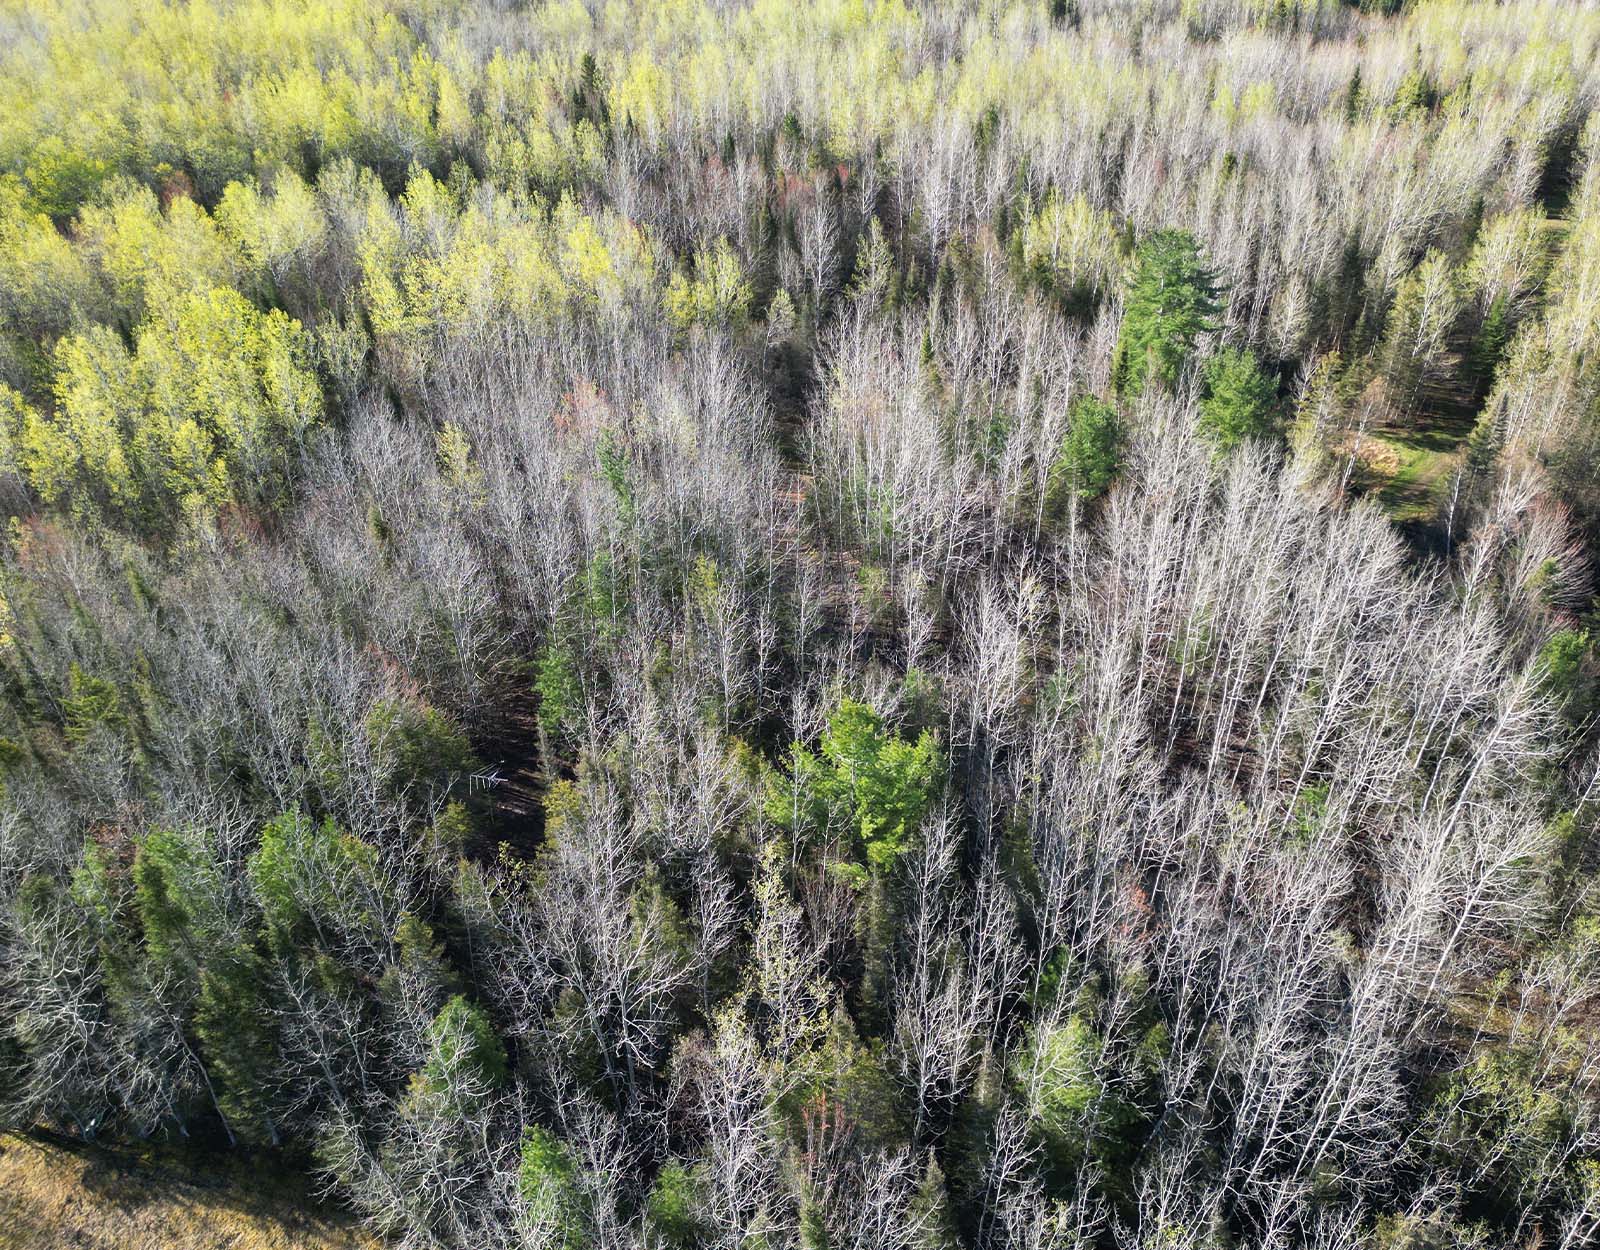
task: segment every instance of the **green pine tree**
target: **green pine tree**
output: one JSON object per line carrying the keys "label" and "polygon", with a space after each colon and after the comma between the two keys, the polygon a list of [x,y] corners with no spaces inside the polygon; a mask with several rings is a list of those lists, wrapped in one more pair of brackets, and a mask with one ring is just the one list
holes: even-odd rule
{"label": "green pine tree", "polygon": [[1051,468],[1048,488],[1050,510],[1061,511],[1068,495],[1087,501],[1097,498],[1109,487],[1120,467],[1123,437],[1117,413],[1113,406],[1092,396],[1081,396],[1071,405],[1068,431],[1057,457]]}
{"label": "green pine tree", "polygon": [[1253,354],[1243,349],[1223,348],[1208,362],[1205,372],[1206,396],[1200,404],[1199,430],[1218,456],[1226,455],[1245,441],[1265,437],[1272,432],[1276,408],[1276,388],[1271,377],[1260,368]]}
{"label": "green pine tree", "polygon": [[1113,384],[1120,394],[1137,397],[1150,382],[1173,390],[1194,351],[1199,334],[1216,328],[1214,318],[1220,308],[1215,277],[1202,261],[1198,244],[1190,233],[1165,229],[1147,237],[1137,250],[1135,271],[1127,300],[1122,328],[1113,363]]}

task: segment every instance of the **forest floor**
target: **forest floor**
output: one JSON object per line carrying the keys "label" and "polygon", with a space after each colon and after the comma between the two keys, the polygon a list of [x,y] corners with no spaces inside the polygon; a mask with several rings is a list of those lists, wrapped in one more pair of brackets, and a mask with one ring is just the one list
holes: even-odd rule
{"label": "forest floor", "polygon": [[1355,441],[1352,484],[1359,493],[1374,496],[1393,521],[1422,547],[1442,546],[1449,528],[1451,502],[1449,495],[1462,462],[1460,452],[1474,429],[1479,399],[1464,378],[1461,357],[1457,354],[1440,378],[1423,387],[1414,412],[1403,417],[1391,409],[1391,419],[1360,434]]}
{"label": "forest floor", "polygon": [[1441,543],[1449,509],[1448,495],[1460,460],[1456,450],[1460,444],[1450,431],[1419,426],[1412,428],[1387,428],[1365,431],[1353,449],[1350,482],[1356,494],[1373,497],[1398,527],[1425,548]]}
{"label": "forest floor", "polygon": [[474,782],[475,804],[480,815],[477,854],[491,860],[503,844],[518,858],[530,858],[542,843],[544,832],[544,799],[550,780],[542,770],[536,703],[529,680],[521,691],[501,701],[502,711],[472,745],[484,764],[483,776],[492,779],[480,787]]}
{"label": "forest floor", "polygon": [[1402,525],[1427,525],[1437,520],[1448,502],[1443,498],[1457,463],[1453,445],[1441,449],[1426,431],[1382,431],[1367,437],[1376,445],[1374,461],[1394,466],[1377,487],[1377,496],[1384,509],[1396,523]]}
{"label": "forest floor", "polygon": [[[1447,496],[1460,463],[1459,452],[1473,431],[1486,392],[1468,380],[1463,342],[1462,350],[1450,354],[1439,374],[1422,388],[1418,412],[1410,419],[1367,431],[1361,436],[1354,482],[1359,493],[1374,494],[1388,515],[1413,538],[1428,546],[1442,542],[1449,526],[1450,500]],[[1549,215],[1542,224],[1551,254],[1556,254],[1572,224],[1564,216],[1568,179],[1562,174],[1552,190],[1543,191]]]}
{"label": "forest floor", "polygon": [[113,1151],[69,1141],[0,1135],[0,1250],[53,1250],[57,1247],[84,1250],[376,1250],[377,1243],[359,1231],[351,1218],[318,1202],[303,1183],[278,1164],[252,1162],[220,1150],[199,1159],[195,1151],[177,1152],[159,1149]]}

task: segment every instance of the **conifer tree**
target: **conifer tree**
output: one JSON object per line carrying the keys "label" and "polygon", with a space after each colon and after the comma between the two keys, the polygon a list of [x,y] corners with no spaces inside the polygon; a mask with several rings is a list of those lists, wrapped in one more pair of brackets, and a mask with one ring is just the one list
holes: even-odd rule
{"label": "conifer tree", "polygon": [[1196,347],[1200,335],[1216,328],[1215,316],[1220,310],[1216,279],[1203,260],[1194,236],[1179,230],[1159,230],[1139,245],[1113,365],[1113,381],[1120,395],[1136,397],[1151,383],[1168,390],[1175,388]]}
{"label": "conifer tree", "polygon": [[1259,366],[1253,354],[1243,349],[1224,347],[1207,362],[1204,378],[1207,393],[1200,405],[1198,428],[1218,456],[1226,455],[1245,441],[1264,437],[1272,431],[1276,405],[1276,389],[1272,380]]}

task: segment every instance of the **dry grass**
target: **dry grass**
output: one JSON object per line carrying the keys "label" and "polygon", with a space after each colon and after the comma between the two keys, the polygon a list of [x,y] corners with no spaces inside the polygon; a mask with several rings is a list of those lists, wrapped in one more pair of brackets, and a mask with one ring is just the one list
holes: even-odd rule
{"label": "dry grass", "polygon": [[0,1250],[274,1250],[373,1250],[375,1243],[357,1231],[347,1219],[318,1205],[302,1185],[274,1170],[255,1170],[249,1162],[221,1157],[213,1164],[154,1153],[136,1156],[0,1135]]}

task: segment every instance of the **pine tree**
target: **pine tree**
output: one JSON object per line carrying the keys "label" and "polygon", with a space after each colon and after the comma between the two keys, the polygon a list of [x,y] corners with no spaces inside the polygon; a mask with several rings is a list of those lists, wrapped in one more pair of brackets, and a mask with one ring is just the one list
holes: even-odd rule
{"label": "pine tree", "polygon": [[1272,431],[1276,405],[1276,389],[1272,380],[1259,366],[1253,354],[1242,349],[1223,348],[1208,362],[1205,373],[1207,394],[1200,404],[1199,429],[1218,455],[1223,457],[1245,441],[1264,437]]}
{"label": "pine tree", "polygon": [[482,1010],[457,994],[441,1010],[430,1027],[431,1054],[418,1078],[419,1085],[433,1093],[448,1093],[462,1077],[494,1088],[504,1083],[509,1073],[505,1049]]}
{"label": "pine tree", "polygon": [[1214,318],[1220,309],[1215,277],[1202,261],[1198,244],[1188,232],[1167,229],[1151,235],[1138,247],[1135,272],[1126,304],[1122,329],[1113,364],[1113,383],[1120,394],[1137,397],[1152,380],[1168,390],[1175,388],[1201,334],[1216,328]]}
{"label": "pine tree", "polygon": [[241,945],[211,960],[202,974],[194,1025],[209,1069],[219,1078],[218,1105],[241,1137],[278,1144],[278,1131],[274,1122],[272,1086],[277,1067],[278,1040],[266,994],[267,966],[253,951]]}
{"label": "pine tree", "polygon": [[1056,460],[1051,467],[1049,482],[1049,505],[1052,511],[1060,510],[1068,494],[1084,501],[1093,500],[1105,492],[1117,474],[1122,454],[1123,434],[1116,410],[1113,406],[1092,396],[1080,396],[1071,406],[1068,431]]}

